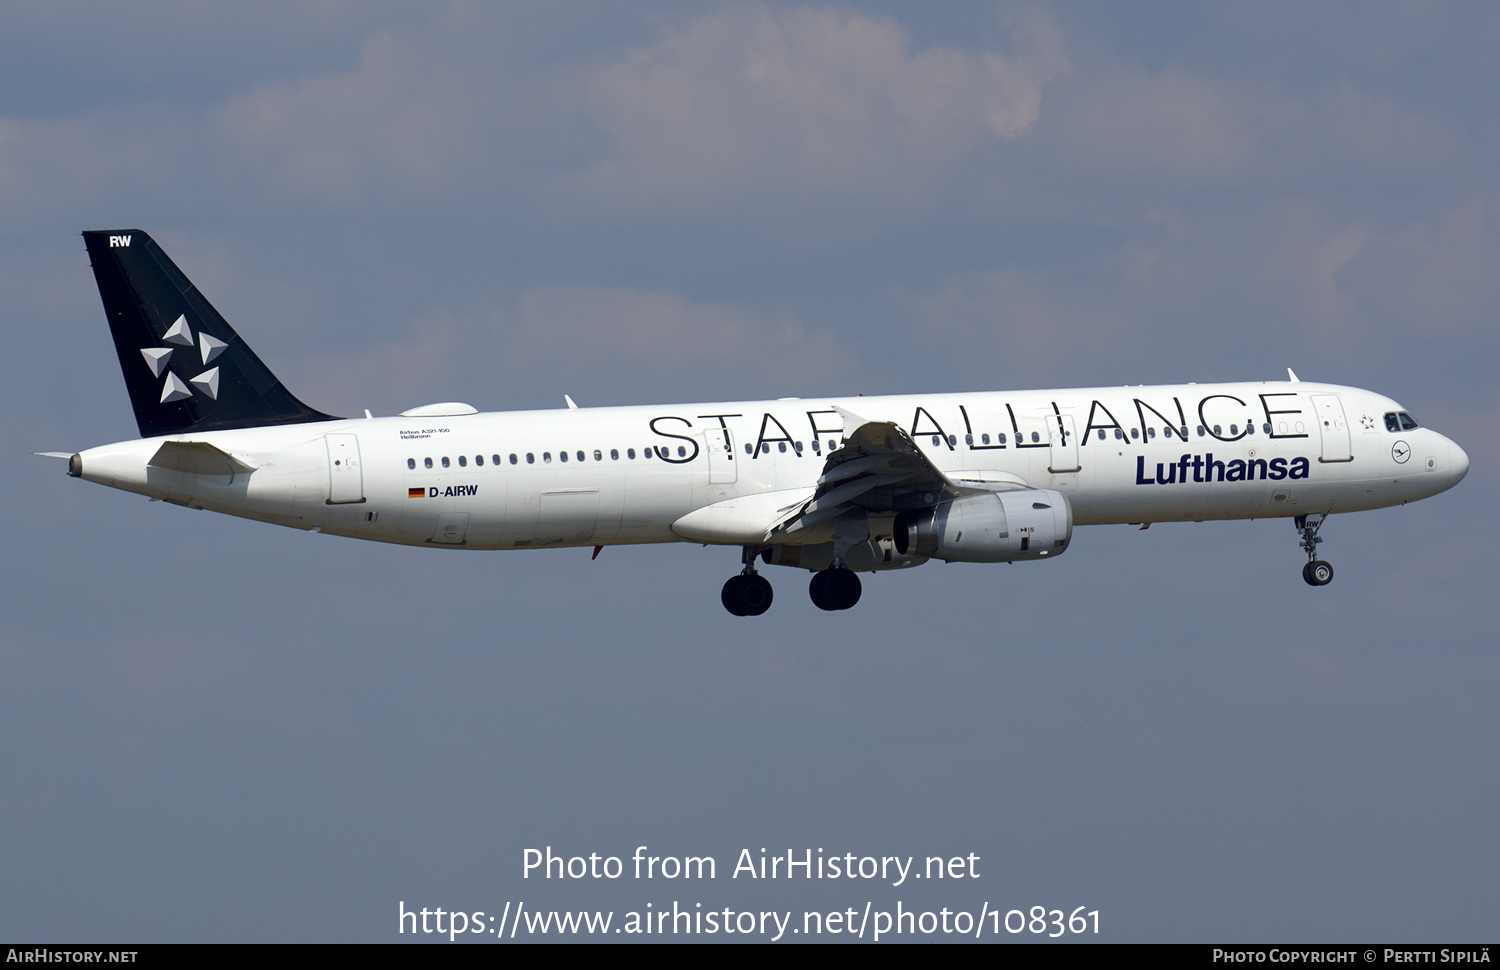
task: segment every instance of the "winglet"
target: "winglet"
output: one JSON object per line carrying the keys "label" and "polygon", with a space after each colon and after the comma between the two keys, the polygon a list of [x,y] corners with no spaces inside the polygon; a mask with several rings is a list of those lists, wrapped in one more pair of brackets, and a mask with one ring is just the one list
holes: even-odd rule
{"label": "winglet", "polygon": [[856,430],[860,427],[871,422],[867,419],[834,404],[834,409],[843,421],[842,435],[846,439],[852,438]]}
{"label": "winglet", "polygon": [[578,406],[569,395],[565,394],[564,398],[568,409],[573,410],[579,409]]}
{"label": "winglet", "polygon": [[1288,367],[1287,370],[1289,377],[1290,382],[1294,383],[1298,383],[1301,381],[1290,367]]}

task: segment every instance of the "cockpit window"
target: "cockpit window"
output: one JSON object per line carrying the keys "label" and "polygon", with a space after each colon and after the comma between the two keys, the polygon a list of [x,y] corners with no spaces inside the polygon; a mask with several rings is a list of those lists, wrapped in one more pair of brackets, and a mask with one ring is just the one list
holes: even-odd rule
{"label": "cockpit window", "polygon": [[1406,412],[1398,412],[1398,416],[1402,430],[1412,430],[1419,427],[1418,423]]}
{"label": "cockpit window", "polygon": [[1384,414],[1384,421],[1387,431],[1392,432],[1396,432],[1400,430],[1399,420],[1395,412],[1388,412]]}

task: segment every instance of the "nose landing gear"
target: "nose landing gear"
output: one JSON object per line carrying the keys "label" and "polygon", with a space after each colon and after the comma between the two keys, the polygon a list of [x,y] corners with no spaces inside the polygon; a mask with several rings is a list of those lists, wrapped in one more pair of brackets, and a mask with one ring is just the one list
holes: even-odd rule
{"label": "nose landing gear", "polygon": [[736,616],[758,616],[768,611],[773,599],[773,590],[770,583],[755,571],[753,563],[759,547],[745,546],[742,553],[743,571],[727,580],[722,589],[721,600],[727,611]]}
{"label": "nose landing gear", "polygon": [[1324,540],[1317,534],[1327,517],[1326,513],[1314,513],[1295,517],[1294,522],[1302,537],[1301,548],[1308,554],[1308,560],[1302,571],[1303,578],[1311,586],[1324,586],[1331,582],[1333,575],[1333,568],[1330,563],[1317,558],[1317,546]]}

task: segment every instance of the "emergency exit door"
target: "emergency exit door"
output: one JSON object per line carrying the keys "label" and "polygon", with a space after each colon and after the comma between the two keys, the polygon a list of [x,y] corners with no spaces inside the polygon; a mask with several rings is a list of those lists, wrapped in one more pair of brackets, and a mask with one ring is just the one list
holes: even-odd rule
{"label": "emergency exit door", "polygon": [[1060,414],[1048,419],[1051,424],[1051,445],[1049,471],[1053,473],[1064,473],[1080,471],[1079,448],[1072,415]]}

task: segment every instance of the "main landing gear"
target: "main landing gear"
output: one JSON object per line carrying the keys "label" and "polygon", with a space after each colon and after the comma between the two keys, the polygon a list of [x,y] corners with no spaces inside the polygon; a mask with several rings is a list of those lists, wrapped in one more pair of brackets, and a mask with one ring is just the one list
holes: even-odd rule
{"label": "main landing gear", "polygon": [[726,610],[735,616],[759,616],[769,609],[773,599],[773,590],[770,583],[754,570],[754,560],[758,550],[756,546],[744,546],[742,555],[743,571],[727,580],[722,589],[721,599]]}
{"label": "main landing gear", "polygon": [[825,611],[845,610],[851,608],[859,601],[862,591],[862,585],[857,575],[846,567],[839,565],[813,574],[809,588],[810,597],[815,605]]}
{"label": "main landing gear", "polygon": [[1295,517],[1294,522],[1302,537],[1301,548],[1308,554],[1308,560],[1302,571],[1303,578],[1311,586],[1324,586],[1331,582],[1333,575],[1333,568],[1330,563],[1317,558],[1317,547],[1323,540],[1317,533],[1328,516],[1324,513],[1314,513]]}

